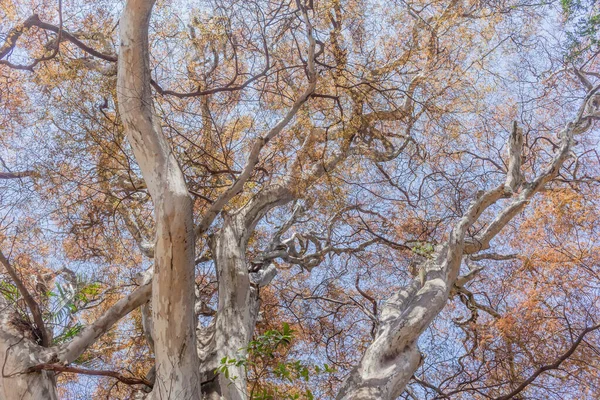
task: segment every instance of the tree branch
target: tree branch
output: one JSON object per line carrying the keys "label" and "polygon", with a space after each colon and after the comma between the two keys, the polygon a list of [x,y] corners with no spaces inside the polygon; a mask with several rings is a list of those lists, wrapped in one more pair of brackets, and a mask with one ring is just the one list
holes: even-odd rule
{"label": "tree branch", "polygon": [[546,371],[556,369],[558,369],[562,363],[570,357],[576,350],[587,334],[600,328],[600,324],[586,328],[583,331],[572,344],[567,351],[557,358],[553,363],[544,365],[536,370],[532,375],[523,382],[515,389],[511,392],[505,395],[495,398],[495,400],[508,400],[513,398],[525,389],[529,385],[540,375]]}
{"label": "tree branch", "polygon": [[255,167],[259,161],[260,153],[264,146],[284,129],[294,117],[301,107],[311,96],[315,91],[317,80],[317,73],[315,67],[315,49],[316,43],[313,34],[313,28],[305,9],[303,15],[307,31],[307,38],[309,43],[308,52],[308,85],[302,93],[295,101],[293,105],[282,119],[264,136],[255,139],[242,172],[231,186],[213,202],[202,218],[196,229],[196,236],[198,237],[206,231],[223,208],[231,199],[242,191],[244,185],[252,175]]}
{"label": "tree branch", "polygon": [[33,367],[29,368],[28,373],[44,370],[48,370],[58,372],[74,373],[95,376],[105,376],[114,378],[123,383],[130,385],[135,385],[142,384],[152,388],[153,383],[144,378],[130,377],[125,376],[115,371],[97,370],[86,369],[82,368],[65,366],[60,364],[52,363],[45,364],[40,364]]}
{"label": "tree branch", "polygon": [[4,266],[20,292],[32,314],[36,326],[41,336],[41,345],[44,347],[48,347],[49,343],[49,339],[42,316],[42,313],[38,303],[34,299],[24,284],[11,264],[0,250],[0,261]]}
{"label": "tree branch", "polygon": [[34,177],[38,174],[34,171],[23,171],[21,172],[0,172],[0,179],[7,179],[5,180],[12,179],[18,179],[26,177]]}
{"label": "tree branch", "polygon": [[118,301],[112,306],[99,318],[93,323],[84,328],[74,339],[65,345],[60,347],[57,352],[58,361],[64,365],[68,364],[74,361],[91,345],[101,336],[109,330],[118,321],[130,312],[146,303],[150,298],[152,289],[151,282],[147,282],[133,291],[128,295]]}
{"label": "tree branch", "polygon": [[[63,40],[66,40],[72,43],[87,53],[95,57],[102,59],[106,61],[115,62],[117,61],[117,56],[115,55],[104,54],[90,47],[71,34],[63,29],[62,30],[57,26],[41,21],[38,15],[34,14],[25,21],[22,26],[25,28],[30,28],[34,26],[46,30],[59,34],[60,31]],[[3,48],[8,48],[8,50],[0,51],[0,59],[7,55],[15,46],[18,39],[22,32],[22,28],[21,31],[17,36],[9,34]],[[14,31],[20,29],[18,27],[12,30]]]}

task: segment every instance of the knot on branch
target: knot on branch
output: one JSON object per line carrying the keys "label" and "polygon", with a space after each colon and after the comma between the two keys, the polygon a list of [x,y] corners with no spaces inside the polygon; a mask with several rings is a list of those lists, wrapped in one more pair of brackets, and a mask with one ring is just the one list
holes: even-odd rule
{"label": "knot on branch", "polygon": [[591,95],[587,101],[586,105],[586,109],[585,116],[587,117],[600,118],[600,93],[596,93]]}

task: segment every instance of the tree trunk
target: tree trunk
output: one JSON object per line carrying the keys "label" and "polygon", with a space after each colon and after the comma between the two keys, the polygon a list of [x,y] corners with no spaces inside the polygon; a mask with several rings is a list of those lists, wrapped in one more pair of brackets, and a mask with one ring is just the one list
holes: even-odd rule
{"label": "tree trunk", "polygon": [[337,396],[337,400],[391,400],[397,398],[403,391],[421,362],[421,356],[416,343],[420,336],[447,303],[451,288],[458,274],[462,252],[450,251],[446,245],[438,247],[432,257],[421,265],[425,275],[424,282],[416,278],[404,289],[390,298],[382,310],[379,320],[379,328],[375,338],[365,352],[362,359],[349,375]]}
{"label": "tree trunk", "polygon": [[41,347],[36,344],[27,336],[31,334],[26,327],[18,329],[17,324],[11,321],[15,315],[4,299],[0,295],[0,358],[1,362],[0,387],[0,400],[18,399],[23,400],[58,400],[54,373],[50,371],[42,371],[31,373],[24,372],[37,360],[34,354],[41,352]]}
{"label": "tree trunk", "polygon": [[41,400],[54,400],[58,399],[53,371],[42,371],[31,373],[23,373],[30,365],[29,358],[31,349],[27,346],[23,345],[23,341],[29,340],[15,337],[10,338],[3,331],[0,335],[0,358],[3,364],[2,373],[0,377],[0,399]]}
{"label": "tree trunk", "polygon": [[[237,218],[224,215],[224,224],[213,239],[213,254],[216,266],[219,286],[218,301],[218,308],[215,328],[213,361],[208,363],[209,368],[217,367],[222,357],[238,358],[246,356],[245,349],[253,335],[259,307],[258,292],[256,287],[251,283],[246,260],[246,247],[247,239],[246,228]],[[224,399],[233,400],[247,400],[247,391],[246,372],[244,366],[238,367],[232,366],[228,368],[229,380],[223,373],[217,376],[219,393]]]}
{"label": "tree trunk", "polygon": [[194,231],[192,201],[188,193],[185,179],[169,144],[162,132],[154,110],[152,96],[148,36],[148,27],[154,0],[128,0],[120,22],[120,48],[117,91],[121,116],[127,136],[141,170],[154,204],[156,225],[155,264],[152,291],[153,322],[156,369],[156,381],[150,398],[159,399],[200,399],[199,361],[196,351],[194,296]]}

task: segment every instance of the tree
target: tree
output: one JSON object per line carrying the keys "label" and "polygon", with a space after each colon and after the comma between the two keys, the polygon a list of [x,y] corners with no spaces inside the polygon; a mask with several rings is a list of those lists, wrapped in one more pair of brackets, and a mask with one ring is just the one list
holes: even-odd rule
{"label": "tree", "polygon": [[[0,7],[7,24],[0,53],[2,117],[0,260],[5,274],[0,276],[0,357],[3,361],[0,392],[7,399],[77,398],[78,382],[89,389],[84,398],[213,399],[322,398],[342,399],[451,398],[598,397],[599,389],[597,220],[598,168],[596,120],[600,118],[597,22],[597,5],[582,2],[484,1],[239,1],[157,4],[152,0],[129,0],[122,6],[109,0],[92,4],[8,2]],[[588,25],[573,30],[579,18]]]}

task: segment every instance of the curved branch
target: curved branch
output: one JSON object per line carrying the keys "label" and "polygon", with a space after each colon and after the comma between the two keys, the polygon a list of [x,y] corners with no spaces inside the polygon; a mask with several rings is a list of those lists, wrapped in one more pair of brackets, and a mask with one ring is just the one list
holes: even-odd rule
{"label": "curved branch", "polygon": [[[53,32],[59,35],[59,41],[66,40],[75,45],[85,52],[95,57],[112,62],[117,62],[117,56],[104,54],[87,45],[73,35],[57,26],[41,21],[36,13],[34,14],[21,25],[13,29],[9,34],[0,52],[0,63],[16,69],[22,69],[32,71],[34,66],[40,62],[55,56],[55,54],[49,57],[44,57],[41,59],[37,59],[30,65],[15,65],[6,60],[1,59],[9,54],[15,47],[19,38],[22,34],[24,30],[35,26],[36,27]],[[57,43],[57,49],[59,44]]]}
{"label": "curved branch", "polygon": [[583,331],[572,344],[567,351],[560,356],[551,364],[547,364],[537,369],[534,373],[511,392],[505,395],[496,398],[493,400],[508,400],[513,398],[525,389],[529,385],[540,375],[546,371],[556,369],[558,369],[562,363],[570,357],[576,350],[587,334],[600,328],[600,324],[586,328]]}

